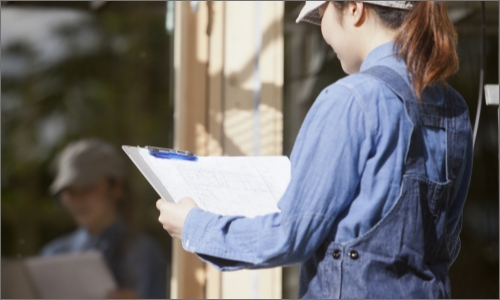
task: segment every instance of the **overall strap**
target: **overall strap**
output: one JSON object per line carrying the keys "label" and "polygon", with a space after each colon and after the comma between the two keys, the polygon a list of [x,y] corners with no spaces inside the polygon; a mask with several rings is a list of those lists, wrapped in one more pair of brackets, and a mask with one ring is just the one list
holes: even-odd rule
{"label": "overall strap", "polygon": [[456,92],[454,94],[451,87],[447,86],[444,89],[446,110],[447,130],[447,174],[448,180],[456,181],[461,169],[461,167],[464,162],[465,153],[468,147],[472,147],[472,135],[471,131],[468,107],[463,100]]}
{"label": "overall strap", "polygon": [[413,127],[406,156],[404,170],[404,174],[416,174],[425,175],[425,144],[422,127],[425,126],[447,129],[446,107],[431,104],[418,101],[414,93],[409,85],[404,78],[391,68],[384,66],[375,66],[361,73],[370,75],[384,82],[400,99],[404,104],[407,116]]}
{"label": "overall strap", "polygon": [[367,74],[372,76],[384,82],[403,102],[408,101],[417,101],[416,97],[410,87],[406,82],[397,72],[390,68],[386,66],[375,66],[362,72],[363,74]]}
{"label": "overall strap", "polygon": [[444,106],[441,106],[417,100],[412,90],[403,77],[391,68],[384,66],[375,66],[361,73],[370,75],[384,82],[403,102],[408,116],[413,126],[409,149],[407,153],[405,173],[414,171],[421,172],[424,167],[423,149],[424,145],[424,141],[421,127],[425,126],[445,129],[446,133],[446,176],[448,181],[456,181],[462,165],[465,152],[470,142],[470,122],[468,108],[462,98],[448,85],[443,85]]}

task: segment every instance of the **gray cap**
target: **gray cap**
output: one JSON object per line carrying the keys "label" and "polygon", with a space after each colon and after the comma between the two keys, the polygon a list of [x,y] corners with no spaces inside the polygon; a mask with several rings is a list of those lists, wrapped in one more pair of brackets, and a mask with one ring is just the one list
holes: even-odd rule
{"label": "gray cap", "polygon": [[125,167],[123,159],[111,145],[103,141],[96,139],[86,139],[72,143],[65,148],[60,155],[58,161],[58,170],[56,178],[50,187],[50,192],[55,195],[65,188],[72,185],[83,187],[91,186],[96,183],[104,176],[116,179],[123,179],[125,176]]}
{"label": "gray cap", "polygon": [[[298,18],[296,20],[296,24],[302,21],[310,23],[317,25],[321,25],[321,17],[318,11],[318,8],[328,1],[305,1],[306,3],[299,14]],[[413,8],[412,1],[360,1],[375,5],[389,7],[398,9],[409,10]]]}

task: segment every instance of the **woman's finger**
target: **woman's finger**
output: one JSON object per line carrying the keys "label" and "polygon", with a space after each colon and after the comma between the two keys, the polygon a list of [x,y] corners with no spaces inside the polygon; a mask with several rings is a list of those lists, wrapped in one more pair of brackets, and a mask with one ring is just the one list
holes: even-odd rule
{"label": "woman's finger", "polygon": [[197,205],[195,201],[190,197],[186,197],[179,200],[178,204],[179,204],[185,207],[189,207],[192,208],[197,207]]}
{"label": "woman's finger", "polygon": [[157,200],[156,205],[157,209],[161,210],[160,209],[164,206],[165,203],[166,205],[166,201],[165,201],[161,198]]}

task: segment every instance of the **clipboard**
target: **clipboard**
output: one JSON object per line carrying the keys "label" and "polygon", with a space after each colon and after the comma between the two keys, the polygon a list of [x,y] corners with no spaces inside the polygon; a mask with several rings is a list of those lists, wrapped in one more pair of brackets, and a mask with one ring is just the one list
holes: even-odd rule
{"label": "clipboard", "polygon": [[162,199],[169,202],[175,203],[173,198],[157,176],[142,157],[139,152],[140,146],[133,146],[123,145],[122,148],[127,154],[136,166]]}
{"label": "clipboard", "polygon": [[158,157],[149,151],[152,147],[127,146],[123,145],[123,149],[159,195],[166,201],[175,203],[184,197],[191,197],[201,209],[220,215],[242,216],[250,218],[280,211],[278,204],[288,185],[291,175],[291,165],[287,156],[198,156],[195,161],[183,159],[171,159]]}

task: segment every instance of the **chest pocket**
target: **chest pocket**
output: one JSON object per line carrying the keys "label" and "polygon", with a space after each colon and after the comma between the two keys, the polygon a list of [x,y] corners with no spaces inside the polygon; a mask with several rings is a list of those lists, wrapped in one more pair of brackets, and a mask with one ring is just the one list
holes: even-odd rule
{"label": "chest pocket", "polygon": [[416,174],[426,177],[432,181],[438,183],[444,183],[448,182],[447,166],[446,162],[447,148],[447,119],[445,107],[432,104],[416,102],[417,101],[407,100],[405,106],[408,117],[413,126],[410,142],[410,147],[408,151],[406,164],[404,174]]}

